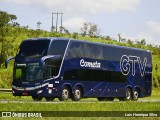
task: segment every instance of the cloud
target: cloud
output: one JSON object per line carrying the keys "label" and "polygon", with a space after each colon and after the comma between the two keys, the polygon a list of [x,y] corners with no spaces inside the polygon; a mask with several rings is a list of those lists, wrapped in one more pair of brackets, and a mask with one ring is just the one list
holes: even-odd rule
{"label": "cloud", "polygon": [[155,41],[153,37],[150,33],[146,32],[142,32],[137,35],[137,39],[140,41],[144,39],[146,40],[147,44],[158,44],[157,41]]}
{"label": "cloud", "polygon": [[148,21],[147,24],[149,28],[149,29],[154,36],[159,36],[160,38],[160,23],[159,23],[155,21]]}
{"label": "cloud", "polygon": [[83,23],[87,21],[86,20],[82,18],[78,17],[74,17],[72,18],[67,20],[63,22],[63,26],[71,32],[79,32],[81,27],[82,27]]}
{"label": "cloud", "polygon": [[32,6],[34,9],[36,8],[40,10],[52,12],[57,12],[57,11],[61,12],[65,12],[67,14],[77,15],[82,14],[84,15],[89,14],[98,14],[102,12],[111,12],[128,11],[135,11],[137,7],[141,2],[141,0],[99,0],[101,1],[93,0],[2,0],[5,2],[19,4]]}
{"label": "cloud", "polygon": [[122,40],[124,37],[127,41],[128,39],[132,40],[135,44],[137,42],[135,41],[140,41],[144,39],[145,39],[146,43],[149,44],[156,45],[160,45],[159,40],[158,42],[158,38],[157,40],[156,37],[149,32],[142,32],[138,33],[138,34],[134,36],[126,34],[121,34]]}
{"label": "cloud", "polygon": [[127,39],[127,40],[129,39],[133,41],[137,40],[140,41],[143,39],[145,39],[148,45],[149,44],[156,45],[160,45],[160,41],[159,43],[160,37],[160,22],[154,21],[153,20],[151,21],[146,22],[146,29],[139,33],[138,33],[134,36],[126,34],[125,33],[121,34],[121,37]]}

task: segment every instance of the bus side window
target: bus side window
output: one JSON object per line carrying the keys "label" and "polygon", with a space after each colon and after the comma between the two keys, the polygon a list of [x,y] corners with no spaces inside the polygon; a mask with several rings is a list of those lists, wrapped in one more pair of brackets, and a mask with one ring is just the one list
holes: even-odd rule
{"label": "bus side window", "polygon": [[67,45],[68,41],[62,40],[56,40],[52,42],[49,52],[49,55],[62,55],[63,56]]}
{"label": "bus side window", "polygon": [[85,47],[85,56],[86,58],[95,59],[103,59],[103,54],[102,47],[98,45],[90,44],[86,43],[84,49]]}
{"label": "bus side window", "polygon": [[74,42],[71,44],[71,48],[70,46],[67,56],[68,59],[77,58],[83,58],[84,56],[84,50],[83,43],[78,42]]}

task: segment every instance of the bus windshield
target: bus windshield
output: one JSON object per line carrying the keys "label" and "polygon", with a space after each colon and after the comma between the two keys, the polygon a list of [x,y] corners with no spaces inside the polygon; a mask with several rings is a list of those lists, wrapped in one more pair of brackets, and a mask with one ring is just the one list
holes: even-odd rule
{"label": "bus windshield", "polygon": [[22,44],[20,46],[20,50],[18,54],[19,57],[30,58],[39,58],[43,56],[47,55],[47,54],[49,43],[51,41],[47,40],[30,40],[22,42]]}
{"label": "bus windshield", "polygon": [[14,79],[22,82],[27,81],[42,80],[43,78],[43,69],[40,65],[39,67],[39,63],[29,63],[25,64],[16,64],[15,67]]}

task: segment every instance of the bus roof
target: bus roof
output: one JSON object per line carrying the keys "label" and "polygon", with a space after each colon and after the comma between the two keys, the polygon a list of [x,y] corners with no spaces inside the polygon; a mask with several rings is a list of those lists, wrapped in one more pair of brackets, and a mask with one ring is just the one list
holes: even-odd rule
{"label": "bus roof", "polygon": [[54,37],[44,37],[40,38],[30,38],[23,41],[34,40],[67,40],[67,41],[71,40],[77,42],[89,43],[92,44],[105,46],[109,46],[115,48],[113,47],[118,48],[132,50],[140,51],[143,52],[141,51],[146,52],[151,52],[151,51],[138,48],[135,48],[124,46],[115,45],[102,43],[98,42],[92,42],[84,40],[72,39],[68,38]]}
{"label": "bus roof", "polygon": [[150,52],[152,51],[138,48],[129,47],[125,46],[114,45],[112,44],[108,44],[97,42],[92,42],[84,40],[78,40],[74,39],[74,41],[88,43],[93,44],[97,45],[95,44],[105,46],[109,46],[115,48],[113,47],[118,48],[130,50],[142,51],[141,52],[143,51],[144,52]]}
{"label": "bus roof", "polygon": [[69,40],[69,38],[65,38],[53,37],[44,37],[40,38],[30,38],[25,40]]}

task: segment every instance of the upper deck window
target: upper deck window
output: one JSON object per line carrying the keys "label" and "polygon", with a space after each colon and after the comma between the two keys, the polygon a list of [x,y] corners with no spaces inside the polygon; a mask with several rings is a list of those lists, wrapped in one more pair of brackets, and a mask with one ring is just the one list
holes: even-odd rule
{"label": "upper deck window", "polygon": [[85,57],[84,48],[84,44],[81,42],[72,42],[68,52],[67,57],[68,59],[77,58],[84,58]]}
{"label": "upper deck window", "polygon": [[63,56],[67,45],[68,41],[64,40],[54,40],[52,43],[48,54],[51,55],[62,55]]}
{"label": "upper deck window", "polygon": [[85,56],[86,58],[97,59],[103,59],[103,54],[102,51],[103,53],[102,48],[101,46],[97,44],[96,46],[96,44],[86,43],[84,47],[85,51]]}
{"label": "upper deck window", "polygon": [[19,50],[18,56],[26,58],[37,58],[47,55],[47,54],[49,43],[51,41],[47,40],[30,40],[22,42],[22,44],[20,46],[20,52]]}
{"label": "upper deck window", "polygon": [[101,59],[103,58],[102,47],[99,45],[94,44],[90,43],[77,42],[76,40],[76,42],[72,42],[69,49],[67,56],[68,59],[77,58],[84,58],[97,59]]}

